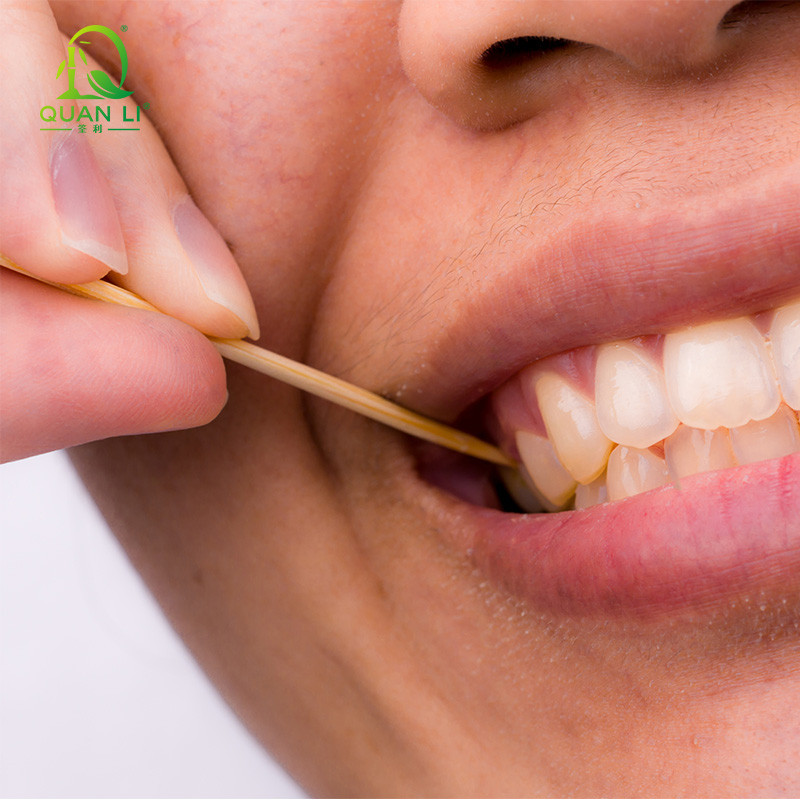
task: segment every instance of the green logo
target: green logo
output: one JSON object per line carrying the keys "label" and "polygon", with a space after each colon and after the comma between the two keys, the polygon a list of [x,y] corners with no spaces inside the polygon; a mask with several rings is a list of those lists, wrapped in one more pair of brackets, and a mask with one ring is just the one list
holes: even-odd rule
{"label": "green logo", "polygon": [[[59,66],[56,79],[60,77],[66,67],[68,78],[68,89],[57,99],[120,99],[131,95],[133,91],[127,91],[122,87],[127,73],[127,55],[125,46],[121,39],[114,31],[103,25],[89,25],[78,31],[69,41],[67,58]],[[78,39],[78,44],[89,44],[89,41],[80,41],[79,37],[90,32],[96,32],[104,35],[109,38],[116,48],[120,59],[120,79],[118,87],[105,71],[97,69],[88,71],[86,75],[89,85],[98,94],[80,93],[75,86],[75,51],[77,50],[83,62],[87,64],[86,56],[83,50],[74,44]]]}

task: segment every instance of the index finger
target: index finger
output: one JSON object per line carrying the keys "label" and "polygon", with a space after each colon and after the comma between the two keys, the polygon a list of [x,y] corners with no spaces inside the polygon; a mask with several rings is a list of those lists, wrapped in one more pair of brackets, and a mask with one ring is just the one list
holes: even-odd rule
{"label": "index finger", "polygon": [[[68,132],[68,126],[44,111],[53,108],[57,74],[69,69],[63,41],[49,7],[43,0],[13,0],[4,4],[0,38],[0,61],[5,78],[0,100],[0,125],[2,129],[2,168],[0,172],[0,250],[14,262],[45,279],[66,283],[81,283],[99,278],[111,269],[123,275],[127,270],[127,260],[121,227],[110,188],[87,141]],[[75,101],[62,95],[58,104],[75,112]]]}

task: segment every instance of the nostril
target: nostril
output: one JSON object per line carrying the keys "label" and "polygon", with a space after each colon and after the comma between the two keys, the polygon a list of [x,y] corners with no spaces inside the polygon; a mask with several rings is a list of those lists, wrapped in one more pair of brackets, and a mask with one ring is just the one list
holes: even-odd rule
{"label": "nostril", "polygon": [[769,13],[774,10],[776,4],[762,0],[745,0],[731,7],[725,14],[719,23],[718,29],[725,30],[740,28],[751,19],[763,14]]}
{"label": "nostril", "polygon": [[561,51],[573,46],[576,43],[566,39],[542,36],[521,36],[497,41],[483,51],[477,64],[489,70],[503,70],[524,64],[538,57],[557,51]]}

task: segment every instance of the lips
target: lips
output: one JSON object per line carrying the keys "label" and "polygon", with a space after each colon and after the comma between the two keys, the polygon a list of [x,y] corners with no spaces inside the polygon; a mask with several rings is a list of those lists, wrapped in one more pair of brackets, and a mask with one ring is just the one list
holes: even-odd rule
{"label": "lips", "polygon": [[494,582],[537,607],[555,614],[654,617],[681,612],[694,612],[757,597],[763,602],[797,588],[800,565],[800,454],[730,470],[694,476],[679,487],[670,486],[586,511],[524,517],[483,509],[465,513],[461,520],[473,534],[468,547],[473,560]]}
{"label": "lips", "polygon": [[[643,212],[619,208],[591,213],[517,256],[516,266],[500,275],[489,291],[474,294],[466,311],[428,355],[437,379],[418,392],[421,411],[452,419],[532,363],[563,351],[640,336],[661,335],[685,326],[757,314],[797,299],[800,283],[800,163],[791,168],[762,174],[725,193],[725,200],[697,197]],[[690,477],[623,500],[555,514],[512,514],[444,497],[451,540],[496,584],[549,613],[648,616],[714,607],[751,592],[783,592],[800,583],[800,455],[791,455]]]}
{"label": "lips", "polygon": [[513,264],[502,270],[499,262],[509,260],[507,242],[495,258],[487,251],[475,268],[492,274],[492,280],[459,300],[463,311],[426,351],[427,371],[416,381],[404,379],[408,393],[414,392],[416,410],[449,422],[533,361],[578,347],[667,332],[693,324],[757,313],[793,300],[800,289],[800,163],[765,172],[724,191],[725,201],[714,195],[695,195],[643,210],[628,205],[603,203],[603,209],[588,210],[537,242],[521,236],[514,241]]}

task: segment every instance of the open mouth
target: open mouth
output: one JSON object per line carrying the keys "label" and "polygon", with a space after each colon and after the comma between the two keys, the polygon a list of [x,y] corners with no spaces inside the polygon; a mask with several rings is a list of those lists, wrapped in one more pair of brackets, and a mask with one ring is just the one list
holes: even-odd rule
{"label": "open mouth", "polygon": [[580,348],[530,364],[491,394],[485,412],[496,442],[519,462],[519,470],[489,467],[464,458],[423,453],[419,461],[422,477],[460,499],[455,537],[475,563],[511,592],[550,610],[568,614],[633,613],[639,617],[712,605],[757,592],[762,601],[774,590],[783,593],[796,578],[800,564],[800,300],[758,314],[690,326],[662,336],[637,337],[601,345]]}
{"label": "open mouth", "polygon": [[[797,588],[800,571],[800,236],[797,226],[797,182],[791,174],[789,182],[775,181],[756,214],[744,197],[753,197],[753,185],[704,216],[691,208],[653,216],[632,231],[612,218],[585,223],[559,252],[561,268],[549,290],[568,299],[569,313],[542,321],[540,308],[517,290],[520,275],[509,273],[503,312],[511,324],[495,325],[498,304],[476,300],[472,327],[455,331],[471,344],[446,342],[434,364],[441,374],[425,410],[482,420],[471,432],[482,433],[521,463],[516,473],[422,451],[418,461],[421,477],[437,488],[444,507],[441,528],[489,580],[548,613],[650,615],[737,603],[744,597],[782,597]],[[650,272],[647,296],[633,287],[624,254],[632,236],[666,266]],[[591,253],[600,282],[588,291],[580,263],[587,243],[608,245]],[[553,251],[546,246],[528,260],[535,275],[537,258],[552,259]],[[466,362],[471,370],[468,382],[453,376]]]}
{"label": "open mouth", "polygon": [[646,336],[578,349],[529,365],[492,395],[492,426],[503,449],[521,463],[520,474],[504,471],[504,485],[522,510],[529,513],[584,508],[633,496],[695,475],[783,457],[800,452],[800,300],[765,313],[688,327],[662,336]]}
{"label": "open mouth", "polygon": [[492,393],[484,405],[480,428],[520,465],[518,469],[494,468],[436,450],[423,450],[421,469],[429,480],[468,502],[513,513],[534,514],[584,509],[621,500],[669,485],[680,488],[685,478],[800,454],[800,299],[763,313],[687,327],[665,335],[653,335],[579,348],[532,363]]}

